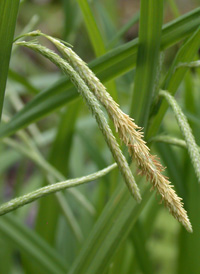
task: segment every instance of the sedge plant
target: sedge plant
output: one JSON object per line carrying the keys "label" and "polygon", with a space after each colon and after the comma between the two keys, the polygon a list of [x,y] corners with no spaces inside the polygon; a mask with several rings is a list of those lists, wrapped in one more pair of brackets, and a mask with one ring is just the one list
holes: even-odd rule
{"label": "sedge plant", "polygon": [[[164,273],[196,273],[198,268],[199,240],[199,194],[200,166],[198,93],[199,81],[200,9],[196,8],[183,15],[174,1],[141,0],[139,12],[133,14],[129,21],[117,31],[117,11],[109,1],[62,1],[62,9],[64,24],[63,36],[55,30],[56,26],[49,24],[54,31],[47,28],[43,31],[33,31],[39,20],[37,15],[32,14],[30,22],[20,30],[20,24],[24,19],[16,21],[18,10],[21,18],[31,3],[24,1],[3,0],[0,4],[0,42],[0,86],[2,121],[0,127],[1,148],[0,167],[2,178],[0,203],[0,273],[9,273],[17,270],[29,273],[121,273],[154,273],[159,265]],[[125,34],[139,21],[139,36],[128,43],[124,41]],[[163,25],[164,13],[168,4],[175,19]],[[159,198],[166,208],[158,204]],[[173,55],[168,61],[169,51]],[[92,56],[93,60],[88,64],[86,63]],[[160,249],[155,248],[159,240]],[[38,8],[38,3],[31,4]],[[169,49],[175,45],[174,50]]]}

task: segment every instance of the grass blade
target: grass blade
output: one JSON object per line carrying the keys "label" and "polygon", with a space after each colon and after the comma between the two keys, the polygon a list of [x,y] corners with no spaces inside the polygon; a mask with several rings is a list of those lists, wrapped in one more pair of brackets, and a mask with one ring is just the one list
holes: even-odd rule
{"label": "grass blade", "polygon": [[169,136],[165,135],[158,135],[154,137],[149,141],[154,142],[159,142],[173,145],[181,147],[186,148],[186,142],[184,140]]}
{"label": "grass blade", "polygon": [[96,56],[100,56],[106,52],[106,51],[102,37],[97,25],[96,22],[95,18],[91,10],[87,0],[77,0],[78,3],[82,11],[87,30]]}
{"label": "grass blade", "polygon": [[[68,39],[74,27],[75,16],[74,3],[72,2],[75,2],[71,0],[67,1],[63,0],[60,2],[62,2],[63,10],[65,18],[64,19],[64,29],[63,33],[64,39]],[[76,15],[77,17],[77,14]]]}
{"label": "grass blade", "polygon": [[143,193],[143,197],[142,201],[139,205],[132,199],[130,195],[125,188],[119,187],[114,193],[111,199],[108,203],[103,212],[86,242],[84,246],[69,272],[74,274],[78,273],[80,274],[85,273],[90,274],[99,273],[103,273],[107,268],[112,257],[115,253],[120,245],[127,236],[137,219],[140,213],[144,207],[148,200],[151,195],[149,188]]}
{"label": "grass blade", "polygon": [[154,89],[154,84],[156,80],[156,75],[159,57],[160,49],[161,36],[161,32],[163,20],[163,1],[146,0],[142,0],[141,3],[140,19],[139,38],[139,45],[137,59],[135,81],[134,90],[131,107],[131,116],[135,119],[136,123],[145,128],[148,120],[150,107],[152,100]]}
{"label": "grass blade", "polygon": [[0,29],[0,65],[1,63],[0,70],[0,119],[1,117],[4,99],[4,95],[5,91],[7,78],[8,74],[9,65],[11,52],[13,40],[15,28],[17,16],[19,5],[20,0],[1,0],[0,9],[0,16],[1,20]]}
{"label": "grass blade", "polygon": [[[95,53],[96,57],[100,56],[106,53],[106,49],[104,41],[100,31],[98,27],[94,16],[89,4],[88,5],[88,0],[77,0],[78,3],[82,11],[87,30]],[[109,82],[107,85],[107,87],[113,98],[117,101],[117,94],[115,85],[114,80],[113,82]]]}
{"label": "grass blade", "polygon": [[67,265],[60,257],[56,251],[44,242],[44,240],[31,230],[22,225],[20,221],[16,219],[15,215],[5,216],[0,218],[0,233],[3,237],[5,236],[9,238],[12,243],[12,245],[18,249],[23,253],[29,256],[29,259],[34,261],[44,272],[51,273],[66,273],[67,269]]}
{"label": "grass blade", "polygon": [[146,229],[146,227],[144,231],[144,227],[143,224],[141,224],[140,220],[138,220],[132,230],[130,234],[135,250],[135,255],[137,259],[138,264],[142,273],[149,274],[153,273],[153,267],[150,258],[149,253],[146,246],[146,241],[145,237]]}
{"label": "grass blade", "polygon": [[[198,28],[193,34],[180,49],[176,56],[176,57],[168,73],[165,81],[163,85],[163,90],[167,90],[171,93],[170,94],[174,95],[178,88],[184,76],[188,69],[187,67],[182,67],[176,70],[176,66],[180,63],[191,62],[193,59],[199,48],[200,44],[200,28]],[[158,112],[152,123],[151,128],[148,133],[148,137],[151,137],[156,134],[157,131],[165,114],[168,107],[167,102],[162,102]]]}
{"label": "grass blade", "polygon": [[11,270],[13,266],[12,255],[13,257],[13,248],[12,248],[10,243],[5,239],[1,239],[0,242],[1,247],[0,254],[1,262],[4,262],[0,264],[0,273],[9,273],[13,272]]}

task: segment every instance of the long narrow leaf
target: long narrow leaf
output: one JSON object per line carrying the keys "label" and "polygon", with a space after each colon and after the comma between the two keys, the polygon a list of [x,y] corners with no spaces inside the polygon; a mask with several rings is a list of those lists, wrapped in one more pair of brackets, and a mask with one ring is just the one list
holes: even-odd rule
{"label": "long narrow leaf", "polygon": [[55,250],[45,243],[43,239],[41,238],[35,233],[21,224],[21,222],[13,215],[9,216],[5,216],[0,218],[0,231],[1,237],[7,236],[12,242],[13,246],[25,254],[29,256],[30,259],[39,265],[41,269],[48,273],[66,273],[67,269],[67,264],[63,261]]}
{"label": "long narrow leaf", "polygon": [[[104,41],[100,31],[98,27],[94,16],[90,6],[88,2],[88,0],[77,0],[78,3],[82,11],[87,30],[90,38],[96,57],[100,56],[106,53],[106,49]],[[107,88],[114,99],[117,101],[117,94],[115,85],[114,81],[107,83]]]}
{"label": "long narrow leaf", "polygon": [[[178,69],[176,69],[177,65],[180,63],[190,62],[192,61],[200,46],[200,26],[193,34],[180,49],[176,56],[176,57],[168,73],[165,81],[163,85],[163,90],[167,90],[171,93],[170,94],[174,95],[178,88],[184,76],[188,69],[187,67],[182,67]],[[148,137],[153,137],[151,136],[155,135],[164,116],[168,107],[167,102],[162,102],[162,103],[156,116],[152,123],[151,128],[148,133]]]}
{"label": "long narrow leaf", "polygon": [[100,218],[96,224],[86,243],[81,252],[75,261],[72,267],[69,272],[71,274],[81,274],[85,273],[89,274],[102,273],[106,270],[112,257],[115,253],[120,245],[127,236],[137,219],[140,213],[146,204],[151,194],[149,191],[149,187],[143,194],[143,198],[142,202],[138,205],[132,200],[130,195],[124,187],[123,188],[119,188],[114,193],[111,199],[105,208]]}
{"label": "long narrow leaf", "polygon": [[106,52],[105,46],[103,41],[99,30],[97,26],[96,21],[92,12],[89,5],[87,0],[77,0],[78,3],[82,11],[84,18],[84,19],[92,45],[95,52],[96,56],[100,56]]}
{"label": "long narrow leaf", "polygon": [[0,119],[1,117],[4,99],[4,95],[5,91],[9,65],[10,58],[13,40],[15,28],[16,21],[19,5],[20,0],[1,0],[0,7],[0,61]]}
{"label": "long narrow leaf", "polygon": [[161,31],[163,22],[163,1],[147,0],[142,0],[141,3],[140,21],[139,38],[139,44],[136,67],[136,73],[134,81],[134,91],[132,100],[131,111],[131,115],[135,120],[137,124],[146,128],[147,121],[149,116],[149,111],[152,100],[155,82],[160,50],[161,35]]}

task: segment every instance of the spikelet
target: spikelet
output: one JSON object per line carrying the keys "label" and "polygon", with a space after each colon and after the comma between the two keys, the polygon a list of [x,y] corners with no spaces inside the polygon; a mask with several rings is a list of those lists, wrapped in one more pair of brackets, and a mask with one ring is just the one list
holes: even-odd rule
{"label": "spikelet", "polygon": [[162,173],[164,169],[160,163],[156,159],[156,157],[151,155],[143,137],[142,129],[135,124],[133,119],[124,113],[106,90],[104,86],[79,56],[71,49],[58,40],[49,36],[43,35],[53,42],[69,63],[74,68],[97,98],[100,101],[107,111],[115,126],[115,128],[121,138],[128,148],[130,154],[142,171],[142,174],[146,176],[147,180],[150,180],[154,188],[156,188],[159,194],[160,194],[165,205],[173,216],[190,232],[192,232],[192,228],[187,213],[183,207],[182,199],[178,197],[169,181]]}
{"label": "spikelet", "polygon": [[120,137],[127,146],[130,154],[140,168],[142,172],[146,177],[152,184],[157,190],[160,194],[165,205],[169,210],[172,215],[181,223],[182,223],[189,232],[192,232],[192,228],[186,212],[183,207],[182,199],[178,197],[169,181],[162,173],[164,169],[162,165],[156,160],[156,157],[151,155],[148,148],[145,143],[141,130],[133,121],[128,115],[122,113],[121,109],[119,112],[120,119],[113,120],[117,129],[119,133]]}
{"label": "spikelet", "polygon": [[183,135],[187,145],[186,147],[188,150],[191,160],[192,163],[199,183],[200,183],[200,153],[193,134],[189,124],[186,117],[182,111],[180,107],[173,96],[168,92],[163,90],[160,90],[159,95],[164,97],[172,108],[180,129]]}
{"label": "spikelet", "polygon": [[139,189],[137,185],[127,162],[108,124],[103,112],[100,107],[99,103],[84,81],[76,71],[72,68],[68,62],[67,62],[54,52],[41,45],[34,43],[22,41],[15,44],[19,45],[24,46],[33,50],[39,53],[50,60],[55,64],[67,75],[68,75],[71,81],[85,100],[88,106],[96,120],[99,127],[105,139],[116,162],[128,188],[131,194],[133,195],[137,202],[141,202],[141,197]]}

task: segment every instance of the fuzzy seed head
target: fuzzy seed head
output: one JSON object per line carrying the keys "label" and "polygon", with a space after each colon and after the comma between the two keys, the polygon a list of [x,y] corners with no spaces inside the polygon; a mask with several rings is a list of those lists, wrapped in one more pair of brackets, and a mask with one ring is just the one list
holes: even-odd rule
{"label": "fuzzy seed head", "polygon": [[142,173],[152,184],[153,189],[156,188],[162,199],[172,215],[190,232],[192,232],[192,228],[186,212],[183,207],[182,199],[178,197],[169,181],[162,173],[164,169],[155,156],[150,155],[149,149],[143,139],[142,129],[135,124],[133,119],[131,118],[120,109],[118,104],[117,104],[106,90],[104,86],[84,62],[71,48],[67,47],[58,40],[48,36],[45,36],[54,43],[67,61],[79,75],[102,105],[104,106],[115,126],[116,131],[118,132],[121,139],[127,147],[132,158],[140,168]]}

